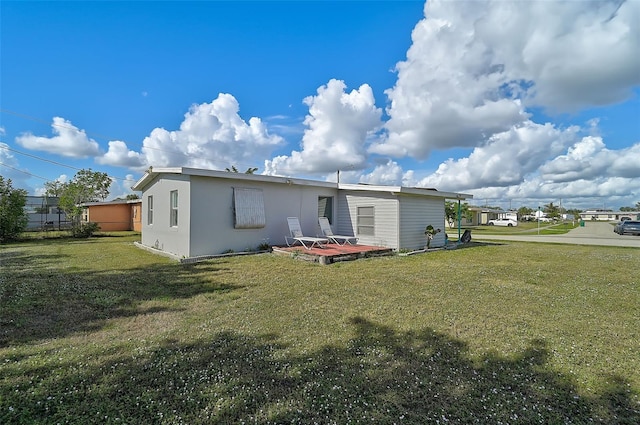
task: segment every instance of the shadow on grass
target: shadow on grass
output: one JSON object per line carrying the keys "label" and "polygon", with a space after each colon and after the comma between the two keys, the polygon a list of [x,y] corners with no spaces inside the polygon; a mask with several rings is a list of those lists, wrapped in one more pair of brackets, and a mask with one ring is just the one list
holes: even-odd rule
{"label": "shadow on grass", "polygon": [[219,333],[193,344],[167,343],[159,348],[116,359],[111,358],[94,367],[53,361],[44,370],[16,360],[4,360],[5,379],[0,381],[0,393],[7,396],[0,400],[0,423],[188,423],[192,424],[271,423],[338,423],[428,424],[433,423],[638,423],[640,416],[629,395],[627,381],[615,376],[606,392],[591,398],[579,396],[571,378],[554,372],[547,367],[549,351],[543,342],[536,341],[516,356],[508,358],[493,355],[477,360],[471,360],[465,343],[429,329],[417,333],[396,331],[361,318],[350,320],[356,335],[343,347],[328,346],[302,355],[291,355],[271,336],[256,338],[230,332]]}
{"label": "shadow on grass", "polygon": [[174,310],[175,308],[153,306],[148,308],[140,308],[143,302],[152,300],[167,301],[192,297],[198,294],[228,292],[241,286],[217,282],[216,275],[224,271],[221,261],[196,265],[156,264],[134,269],[101,271],[72,270],[60,270],[60,264],[65,261],[66,255],[33,255],[26,251],[2,252],[1,260],[3,267],[0,283],[0,347],[31,342],[46,338],[62,337],[74,332],[95,330],[103,327],[108,319]]}

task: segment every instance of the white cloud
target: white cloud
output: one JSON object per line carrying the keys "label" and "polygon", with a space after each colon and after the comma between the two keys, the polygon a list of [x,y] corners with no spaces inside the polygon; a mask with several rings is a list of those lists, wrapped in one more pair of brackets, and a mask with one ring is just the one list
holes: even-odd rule
{"label": "white cloud", "polygon": [[[239,104],[232,95],[221,93],[213,102],[191,106],[178,130],[170,131],[156,127],[143,141],[142,153],[138,156],[135,152],[128,151],[126,146],[119,145],[113,146],[113,157],[119,157],[125,163],[129,162],[135,165],[139,159],[141,165],[162,166],[186,166],[213,169],[223,169],[235,164],[240,168],[254,166],[284,141],[280,136],[269,134],[266,125],[258,118],[252,117],[247,124],[239,115]],[[120,154],[116,154],[116,148]]]}
{"label": "white cloud", "polygon": [[557,205],[561,204],[567,208],[591,209],[598,208],[609,208],[613,209],[623,206],[634,206],[640,197],[640,178],[606,177],[600,177],[592,179],[583,179],[560,183],[545,181],[540,176],[532,176],[521,184],[507,187],[488,187],[472,191],[475,199],[471,202],[478,206],[486,203],[490,205],[498,205],[504,208],[526,206],[533,208],[552,202]]}
{"label": "white cloud", "polygon": [[292,151],[290,155],[279,156],[265,162],[265,174],[324,173],[333,172],[339,169],[355,169],[365,167],[367,159],[366,144],[367,139],[381,124],[382,111],[376,107],[371,87],[365,84],[347,94],[345,82],[333,79],[325,85],[318,88],[316,96],[309,96],[303,100],[309,107],[309,112],[304,121],[306,129],[302,138],[302,151]]}
{"label": "white cloud", "polygon": [[575,140],[578,127],[572,127],[563,131],[550,124],[542,125],[527,121],[521,125],[491,136],[485,145],[474,149],[470,155],[456,160],[450,159],[440,164],[436,172],[420,181],[419,186],[435,187],[441,190],[458,190],[462,191],[486,187],[503,187],[518,184],[524,181],[525,177],[534,172],[543,164],[550,159],[564,152]]}
{"label": "white cloud", "polygon": [[126,143],[122,141],[110,141],[108,143],[109,147],[107,152],[101,157],[96,158],[96,160],[99,164],[126,167],[133,169],[138,169],[145,168],[145,163],[140,153],[128,149]]}
{"label": "white cloud", "polygon": [[556,182],[566,182],[583,179],[595,179],[601,177],[628,178],[640,178],[640,143],[621,150],[611,150],[607,149],[601,137],[588,136],[584,138],[568,149],[567,153],[556,158],[543,165],[540,169],[541,174],[544,179]]}
{"label": "white cloud", "polygon": [[21,169],[18,161],[11,151],[9,145],[0,142],[0,164],[1,175],[5,180],[12,179],[12,186],[14,189],[27,187],[26,183],[28,176],[27,171]]}
{"label": "white cloud", "polygon": [[413,180],[414,172],[412,171],[405,172],[401,166],[396,161],[389,160],[385,163],[376,165],[373,170],[369,173],[362,174],[359,178],[359,182],[364,183],[378,185],[393,185],[412,186],[416,183]]}
{"label": "white cloud", "polygon": [[127,195],[134,193],[131,188],[137,181],[132,174],[127,174],[124,180],[118,181],[120,180],[113,179],[111,184],[109,188],[110,193],[108,199],[110,200],[118,198],[126,198]]}
{"label": "white cloud", "polygon": [[16,142],[22,146],[29,149],[43,151],[68,157],[77,158],[83,158],[100,155],[99,144],[94,140],[88,137],[84,131],[77,128],[71,122],[59,117],[54,117],[52,124],[52,131],[56,136],[50,137],[36,136],[30,133],[26,133],[20,136],[16,137]]}
{"label": "white cloud", "polygon": [[412,34],[413,43],[407,54],[407,59],[397,64],[398,79],[395,86],[387,91],[390,102],[387,112],[390,118],[386,124],[387,136],[371,147],[370,152],[398,157],[407,156],[425,159],[433,149],[481,146],[492,135],[522,124],[529,116],[524,107],[537,106],[556,111],[573,111],[588,107],[619,102],[629,97],[640,79],[640,26],[631,23],[640,13],[640,2],[511,2],[495,1],[459,2],[431,0],[425,4],[425,18],[417,24]]}

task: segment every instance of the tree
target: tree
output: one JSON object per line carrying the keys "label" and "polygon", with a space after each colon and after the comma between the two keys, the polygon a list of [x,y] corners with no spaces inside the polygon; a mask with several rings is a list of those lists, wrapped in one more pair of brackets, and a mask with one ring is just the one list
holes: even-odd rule
{"label": "tree", "polygon": [[13,189],[11,179],[6,180],[0,175],[0,242],[16,239],[20,233],[25,230],[28,222],[28,217],[25,209],[27,192],[23,189]]}
{"label": "tree", "polygon": [[580,217],[580,213],[583,211],[579,209],[568,209],[567,212],[567,214],[569,214],[573,215],[574,218],[579,219]]}
{"label": "tree", "polygon": [[140,199],[138,195],[134,193],[133,193],[126,195],[126,200],[133,200]]}
{"label": "tree", "polygon": [[[445,201],[445,217],[450,228],[453,228],[455,224],[458,220],[458,203],[453,201]],[[460,218],[464,217],[470,220],[471,216],[471,212],[467,203],[462,203],[460,206]]]}
{"label": "tree", "polygon": [[636,211],[635,207],[627,206],[622,206],[624,207],[620,207],[619,211],[624,212]]}
{"label": "tree", "polygon": [[547,214],[547,217],[552,218],[558,218],[562,215],[560,209],[551,202],[551,203],[544,205],[543,211]]}
{"label": "tree", "polygon": [[636,211],[640,211],[640,201],[636,203],[635,206]]}
{"label": "tree", "polygon": [[103,201],[108,196],[110,187],[112,180],[106,173],[83,169],[79,171],[70,182],[64,184],[60,196],[59,205],[75,225],[79,223],[83,208],[79,204],[90,202]]}
{"label": "tree", "polygon": [[[249,167],[245,172],[245,174],[253,174],[259,169],[256,167]],[[238,169],[233,164],[230,169],[229,167],[228,167],[224,169],[228,172],[239,173]]]}
{"label": "tree", "polygon": [[521,206],[517,211],[518,217],[521,221],[523,217],[532,215],[534,211],[530,208],[525,206]]}
{"label": "tree", "polygon": [[57,180],[53,181],[49,181],[44,183],[45,193],[45,195],[53,197],[58,197],[61,195],[64,188],[64,183],[61,182]]}

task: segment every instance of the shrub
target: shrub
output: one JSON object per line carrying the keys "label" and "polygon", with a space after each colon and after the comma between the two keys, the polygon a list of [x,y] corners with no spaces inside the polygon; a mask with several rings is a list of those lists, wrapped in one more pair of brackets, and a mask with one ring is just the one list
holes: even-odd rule
{"label": "shrub", "polygon": [[100,230],[100,228],[98,224],[94,222],[84,223],[74,224],[71,230],[73,237],[78,238],[88,238],[92,236],[96,232]]}
{"label": "shrub", "polygon": [[0,241],[4,241],[17,239],[20,233],[24,231],[27,225],[28,219],[24,209],[27,193],[24,189],[13,189],[11,179],[6,180],[0,175]]}

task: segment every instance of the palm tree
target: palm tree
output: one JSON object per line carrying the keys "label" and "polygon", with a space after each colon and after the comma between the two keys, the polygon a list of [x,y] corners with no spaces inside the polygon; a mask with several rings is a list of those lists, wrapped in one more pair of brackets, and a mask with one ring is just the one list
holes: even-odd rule
{"label": "palm tree", "polygon": [[[228,172],[239,173],[239,172],[236,166],[232,164],[231,168],[227,167],[224,169]],[[245,174],[254,174],[258,169],[258,167],[249,167],[245,172]]]}

